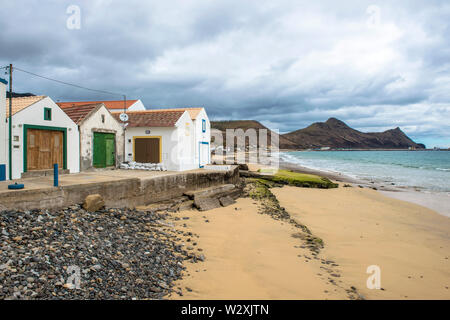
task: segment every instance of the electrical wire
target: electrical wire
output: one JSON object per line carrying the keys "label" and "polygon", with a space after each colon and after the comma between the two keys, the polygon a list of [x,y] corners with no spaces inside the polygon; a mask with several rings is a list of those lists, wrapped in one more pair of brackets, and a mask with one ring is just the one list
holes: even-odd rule
{"label": "electrical wire", "polygon": [[[55,79],[44,76],[25,70],[21,69],[17,67],[13,67],[13,71],[15,70],[23,72],[37,77],[56,82],[62,84],[78,88],[95,92],[118,96],[126,97],[126,95],[107,91],[89,88],[74,84]],[[3,68],[9,68],[9,66],[5,67]]]}

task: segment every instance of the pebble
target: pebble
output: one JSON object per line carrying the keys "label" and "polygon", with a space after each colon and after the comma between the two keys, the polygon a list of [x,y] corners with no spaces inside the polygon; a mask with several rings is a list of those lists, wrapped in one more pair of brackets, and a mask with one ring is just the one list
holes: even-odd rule
{"label": "pebble", "polygon": [[[59,210],[0,211],[0,224],[2,228],[0,235],[0,299],[99,299],[162,299],[171,293],[181,291],[173,288],[173,283],[181,278],[186,269],[185,263],[205,260],[204,255],[194,255],[183,249],[177,241],[177,229],[160,228],[160,222],[165,220],[169,222],[170,216],[165,212],[140,211],[135,209],[106,209],[91,213],[84,210],[77,205]],[[74,278],[79,277],[79,290],[74,284]],[[192,233],[185,232],[184,236],[195,237]]]}

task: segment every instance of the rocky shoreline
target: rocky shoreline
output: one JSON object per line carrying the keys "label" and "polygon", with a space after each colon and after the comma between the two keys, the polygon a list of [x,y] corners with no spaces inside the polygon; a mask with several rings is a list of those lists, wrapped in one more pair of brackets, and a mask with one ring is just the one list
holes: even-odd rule
{"label": "rocky shoreline", "polygon": [[185,268],[183,261],[197,262],[205,257],[184,249],[182,241],[191,241],[192,233],[174,229],[168,220],[168,213],[122,209],[105,209],[94,212],[87,212],[78,205],[60,210],[37,210],[20,212],[4,211],[0,215],[0,299],[160,299],[172,292],[181,293],[181,288],[173,288],[173,282],[180,279]]}
{"label": "rocky shoreline", "polygon": [[[108,299],[119,300],[164,299],[175,294],[183,297],[183,289],[173,284],[186,275],[186,262],[195,263],[206,260],[196,241],[197,236],[186,230],[186,223],[177,228],[173,222],[189,218],[180,216],[177,212],[195,207],[201,211],[231,205],[239,196],[250,197],[259,204],[259,212],[293,225],[298,231],[291,236],[300,240],[299,247],[310,249],[310,255],[304,255],[306,260],[319,259],[330,283],[339,286],[336,280],[340,275],[334,262],[319,257],[320,250],[325,246],[321,238],[315,237],[306,226],[294,220],[280,204],[270,189],[288,184],[296,185],[294,180],[272,181],[271,176],[256,174],[255,177],[242,178],[240,185],[227,185],[188,192],[181,198],[134,209],[104,208],[104,203],[99,195],[87,196],[83,207],[77,205],[58,210],[0,211],[0,300],[25,299]],[[345,289],[350,300],[362,298],[353,287]],[[308,182],[309,187],[332,187],[325,178],[321,185]]]}

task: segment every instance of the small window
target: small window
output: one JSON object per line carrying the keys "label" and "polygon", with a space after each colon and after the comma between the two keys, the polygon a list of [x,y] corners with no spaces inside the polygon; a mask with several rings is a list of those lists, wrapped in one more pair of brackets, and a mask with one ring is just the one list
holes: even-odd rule
{"label": "small window", "polygon": [[52,112],[51,108],[44,108],[44,120],[51,121],[52,119]]}
{"label": "small window", "polygon": [[103,113],[101,116],[102,123],[105,123],[105,116]]}
{"label": "small window", "polygon": [[202,119],[202,132],[206,132],[206,120],[204,119]]}

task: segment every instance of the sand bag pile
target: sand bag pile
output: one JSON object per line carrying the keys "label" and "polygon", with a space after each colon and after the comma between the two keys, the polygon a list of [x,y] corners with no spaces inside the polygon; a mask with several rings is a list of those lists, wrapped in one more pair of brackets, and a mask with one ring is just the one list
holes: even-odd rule
{"label": "sand bag pile", "polygon": [[138,170],[157,171],[167,171],[166,167],[161,163],[141,163],[133,161],[131,162],[127,162],[121,163],[120,168],[120,169],[131,170]]}

